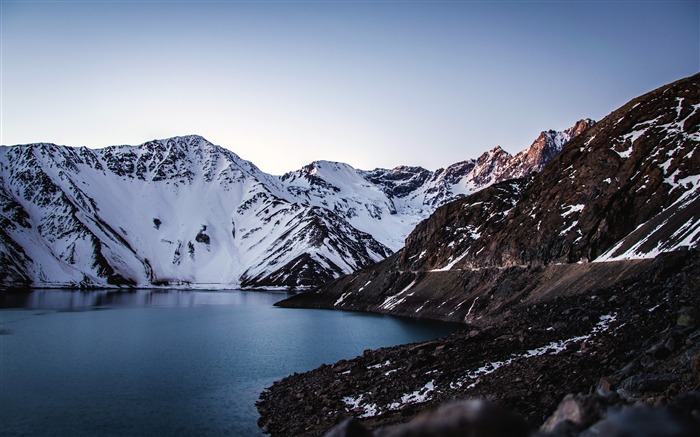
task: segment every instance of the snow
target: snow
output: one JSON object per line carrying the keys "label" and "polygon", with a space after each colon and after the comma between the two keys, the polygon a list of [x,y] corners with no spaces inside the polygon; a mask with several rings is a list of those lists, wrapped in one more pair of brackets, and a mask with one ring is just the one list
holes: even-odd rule
{"label": "snow", "polygon": [[642,129],[635,130],[623,136],[623,140],[625,141],[629,140],[632,145],[636,140],[644,135],[648,129],[649,128],[644,128]]}
{"label": "snow", "polygon": [[684,99],[683,97],[675,99],[678,101],[678,105],[676,109],[676,117],[679,118],[681,114],[682,108],[682,103]]}
{"label": "snow", "polygon": [[468,320],[470,315],[479,297],[477,296],[472,303],[465,317],[465,321],[467,321]]}
{"label": "snow", "polygon": [[561,231],[559,235],[562,236],[568,235],[570,231],[574,229],[578,224],[578,220],[577,220],[573,222],[568,226],[568,227]]}
{"label": "snow", "polygon": [[[88,271],[81,266],[93,264],[93,237],[100,241],[102,252],[121,275],[133,280],[138,286],[152,286],[156,282],[192,287],[202,285],[225,288],[239,286],[241,278],[265,277],[306,252],[319,266],[348,273],[363,265],[383,259],[390,252],[368,247],[364,264],[350,254],[347,246],[336,246],[331,236],[319,246],[303,233],[316,219],[334,226],[337,232],[359,239],[359,231],[366,233],[392,251],[402,248],[409,232],[440,205],[490,185],[507,166],[502,165],[509,155],[496,149],[476,160],[466,161],[435,172],[405,195],[395,196],[385,193],[381,184],[368,181],[369,173],[338,162],[317,161],[299,170],[279,177],[266,174],[233,153],[195,135],[154,141],[138,146],[115,146],[97,150],[41,144],[0,148],[0,163],[10,171],[3,173],[2,184],[13,187],[12,195],[29,214],[34,225],[31,229],[15,228],[9,234],[35,263],[31,268],[41,284],[75,284],[87,277],[93,284],[108,285],[94,269]],[[45,176],[60,188],[56,199],[47,199],[56,209],[40,207],[41,195],[23,195],[36,190],[18,182],[17,175],[25,168]],[[567,134],[559,133],[550,138],[558,148],[569,139]],[[70,203],[81,210],[74,216],[65,209]],[[207,243],[194,239],[206,227]],[[82,227],[86,231],[78,235],[66,229]],[[479,233],[474,229],[470,231],[471,238],[479,238]],[[161,221],[156,230],[153,219]]]}
{"label": "snow", "polygon": [[609,330],[611,324],[617,319],[617,313],[600,315],[599,321],[591,330],[588,334],[573,337],[568,339],[555,341],[534,349],[532,349],[518,355],[514,355],[507,359],[485,363],[484,365],[468,373],[450,384],[451,388],[459,388],[469,383],[466,388],[471,389],[478,385],[480,381],[479,377],[493,373],[499,369],[508,366],[514,362],[547,354],[558,354],[565,350],[568,344],[577,343],[591,339],[595,335]]}
{"label": "snow", "polygon": [[567,209],[561,215],[563,218],[568,216],[573,213],[578,213],[582,211],[585,207],[586,206],[582,204],[578,204],[576,205],[565,206],[562,208]]}
{"label": "snow", "polygon": [[[670,238],[659,240],[653,248],[642,250],[641,247],[650,241],[654,241],[662,230],[669,224],[671,217],[667,217],[663,220],[658,221],[657,217],[653,217],[647,222],[641,223],[636,229],[613,245],[610,249],[595,259],[594,262],[610,262],[623,260],[653,258],[662,253],[677,250],[686,247],[694,247],[698,245],[700,240],[700,218],[691,213],[691,218],[676,229]],[[691,175],[673,182],[673,188],[685,189],[682,195],[671,205],[664,211],[681,211],[694,206],[694,201],[700,194],[700,175]],[[631,246],[623,252],[619,251],[627,243]],[[642,235],[639,231],[645,227],[649,229]],[[660,222],[652,226],[653,220]]]}
{"label": "snow", "polygon": [[633,148],[631,147],[627,149],[627,150],[619,152],[613,149],[620,157],[626,159],[630,157],[633,151]]}
{"label": "snow", "polygon": [[413,312],[417,313],[420,313],[425,306],[430,302],[429,298],[428,300],[425,300],[425,302]]}
{"label": "snow", "polygon": [[364,290],[366,286],[367,287],[372,281],[373,280],[368,280],[363,286],[358,289],[358,292],[360,292]]}
{"label": "snow", "polygon": [[435,390],[434,379],[425,384],[422,388],[411,393],[404,394],[401,399],[401,404],[408,404],[423,403],[429,400],[431,392]]}
{"label": "snow", "polygon": [[341,398],[346,405],[350,411],[359,409],[363,411],[359,416],[361,418],[372,417],[376,415],[378,411],[377,404],[368,404],[362,405],[362,402],[364,395],[360,395],[355,398],[350,396]]}
{"label": "snow", "polygon": [[350,396],[346,397],[343,397],[342,400],[348,407],[354,409],[359,408],[362,400],[364,396],[362,395],[361,395],[355,398],[354,398]]}
{"label": "snow", "polygon": [[677,247],[690,246],[697,243],[700,239],[700,219],[696,219],[695,221],[690,221],[681,226],[671,237],[679,241],[675,246]]}
{"label": "snow", "polygon": [[[341,304],[345,299],[345,298],[351,294],[351,292],[345,292],[347,293],[343,293],[334,303],[333,306],[337,306]],[[362,290],[357,290],[360,291]]]}
{"label": "snow", "polygon": [[[238,286],[241,275],[252,277],[269,274],[304,253],[323,266],[331,269],[333,264],[346,274],[359,268],[358,259],[343,246],[335,247],[328,238],[319,246],[309,239],[304,227],[317,220],[325,221],[329,229],[339,226],[344,238],[353,238],[357,230],[331,216],[330,212],[316,213],[310,205],[304,206],[299,194],[292,193],[282,180],[261,172],[258,168],[228,151],[195,136],[150,143],[141,147],[119,146],[97,150],[82,149],[80,153],[89,158],[87,163],[74,156],[73,149],[51,146],[51,154],[39,147],[32,149],[40,164],[30,166],[34,172],[42,172],[59,187],[62,198],[55,199],[58,211],[36,205],[37,197],[24,201],[23,190],[32,188],[16,182],[23,208],[45,226],[17,230],[11,234],[35,261],[37,274],[53,284],[78,284],[86,275],[93,284],[108,284],[96,272],[85,271],[85,266],[94,265],[92,235],[100,241],[101,252],[116,271],[141,286],[154,286],[153,282],[167,286],[229,288]],[[3,147],[0,162],[21,166],[15,154],[21,149]],[[367,247],[367,264],[383,259],[386,254]],[[73,216],[65,202],[80,206]],[[142,170],[137,164],[128,168],[130,161],[144,162]],[[169,160],[171,153],[178,156],[176,166]],[[88,233],[82,236],[71,230],[82,228]],[[127,169],[122,175],[114,163]]]}
{"label": "snow", "polygon": [[377,405],[375,404],[368,404],[363,407],[365,411],[365,412],[358,417],[363,418],[372,417],[376,415],[378,411]]}
{"label": "snow", "polygon": [[417,280],[415,280],[412,282],[402,290],[396,294],[388,297],[385,300],[385,301],[378,307],[382,309],[391,310],[405,301],[406,298],[411,296],[414,294],[412,293],[399,299],[400,295],[401,296],[409,290],[416,284]]}
{"label": "snow", "polygon": [[[346,405],[347,412],[359,412],[359,418],[373,417],[381,413],[382,410],[397,410],[408,404],[424,403],[431,399],[432,393],[436,388],[433,379],[422,387],[415,391],[410,393],[403,394],[400,401],[391,403],[383,407],[379,407],[376,403],[364,403],[365,394],[361,394],[356,396],[346,396],[342,398],[342,402]],[[395,368],[385,373],[386,376],[396,372]]]}
{"label": "snow", "polygon": [[448,264],[441,268],[437,269],[431,270],[431,272],[439,272],[448,271],[450,270],[468,254],[468,251],[465,251],[464,253],[448,262]]}

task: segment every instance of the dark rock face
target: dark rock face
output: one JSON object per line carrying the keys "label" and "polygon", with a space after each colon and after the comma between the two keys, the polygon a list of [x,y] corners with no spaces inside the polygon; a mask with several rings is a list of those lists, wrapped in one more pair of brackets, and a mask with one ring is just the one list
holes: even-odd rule
{"label": "dark rock face", "polygon": [[[632,250],[638,254],[674,248],[688,235],[687,231],[673,236],[686,223],[694,230],[699,220],[697,177],[700,172],[700,150],[697,146],[700,139],[700,111],[696,111],[700,98],[700,78],[696,76],[667,86],[632,101],[584,132],[569,143],[522,193],[512,210],[508,210],[507,222],[497,221],[482,222],[476,230],[482,237],[471,244],[454,268],[534,264],[567,263],[597,259],[610,250],[609,256],[614,258]],[[447,240],[420,235],[423,247],[430,253]],[[452,227],[452,220],[448,219],[442,227]],[[697,236],[687,243],[697,243]],[[456,232],[453,241],[462,235]]]}
{"label": "dark rock face", "polygon": [[[481,229],[485,223],[494,228],[504,225],[508,213],[516,204],[531,179],[516,179],[494,185],[468,197],[448,204],[440,208],[427,219],[420,223],[406,240],[406,247],[401,251],[400,266],[401,270],[418,271],[433,270],[446,267],[469,249],[478,239],[482,238]],[[482,239],[488,239],[490,235],[484,235]]]}
{"label": "dark rock face", "polygon": [[401,198],[417,190],[424,185],[431,175],[431,172],[421,167],[400,166],[391,170],[383,169],[377,169],[370,171],[364,173],[365,178],[381,188],[388,196]]}

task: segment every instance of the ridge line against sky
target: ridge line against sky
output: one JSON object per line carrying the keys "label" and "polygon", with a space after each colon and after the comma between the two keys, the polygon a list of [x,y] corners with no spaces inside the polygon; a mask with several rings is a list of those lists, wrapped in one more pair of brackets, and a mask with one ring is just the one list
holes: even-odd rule
{"label": "ridge line against sky", "polygon": [[529,146],[542,129],[564,130],[582,118],[600,119],[629,100],[662,85],[700,71],[700,8],[697,1],[463,1],[459,2],[349,1],[340,2],[40,1],[0,1],[0,145],[46,142],[95,148],[119,144],[138,144],[157,138],[197,134],[240,155],[270,174],[283,174],[315,160],[341,161],[362,169],[415,165],[434,169],[477,156],[498,145],[513,154]]}

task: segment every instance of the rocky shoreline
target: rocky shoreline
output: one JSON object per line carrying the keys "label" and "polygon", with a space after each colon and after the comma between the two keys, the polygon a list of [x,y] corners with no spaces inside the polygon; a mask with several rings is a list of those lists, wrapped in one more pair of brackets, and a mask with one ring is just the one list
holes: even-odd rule
{"label": "rocky shoreline", "polygon": [[[393,425],[406,423],[421,413],[456,400],[481,399],[520,416],[530,431],[538,430],[555,411],[567,394],[599,394],[608,408],[639,403],[660,406],[672,403],[680,396],[698,389],[700,378],[700,253],[692,250],[663,255],[652,261],[649,267],[593,289],[582,287],[573,292],[543,294],[532,300],[525,299],[497,319],[495,312],[486,323],[466,325],[466,329],[431,342],[366,351],[362,356],[291,376],[276,382],[261,395],[258,405],[261,428],[273,436],[320,436],[350,417],[355,417],[360,429],[374,430],[379,435]],[[592,423],[573,424],[564,435],[576,435]],[[605,416],[607,409],[601,409],[596,420]]]}

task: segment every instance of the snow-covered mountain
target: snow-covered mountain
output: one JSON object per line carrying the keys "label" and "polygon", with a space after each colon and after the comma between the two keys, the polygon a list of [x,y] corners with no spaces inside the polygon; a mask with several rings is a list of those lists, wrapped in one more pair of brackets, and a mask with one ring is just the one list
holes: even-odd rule
{"label": "snow-covered mountain", "polygon": [[462,162],[434,172],[415,167],[361,171],[342,163],[318,161],[279,177],[267,174],[239,156],[196,135],[153,141],[137,146],[116,146],[95,150],[42,143],[0,148],[0,284],[47,286],[128,286],[267,287],[302,288],[316,285],[379,261],[402,247],[408,233],[439,206],[501,180],[540,170],[563,144],[593,122],[584,120],[565,132],[544,132],[532,146],[514,157],[498,147],[474,160]]}
{"label": "snow-covered mountain", "polygon": [[324,161],[316,161],[295,172],[288,173],[281,177],[282,182],[288,185],[288,191],[303,203],[330,209],[346,218],[352,226],[370,234],[393,251],[403,248],[406,237],[418,223],[432,214],[437,207],[475,192],[500,181],[524,176],[541,170],[562,148],[564,144],[594,124],[591,119],[579,121],[569,129],[559,132],[551,130],[541,133],[531,146],[513,156],[500,147],[496,147],[477,158],[460,162],[432,172],[420,167],[399,166],[393,169],[357,170],[346,164]]}

